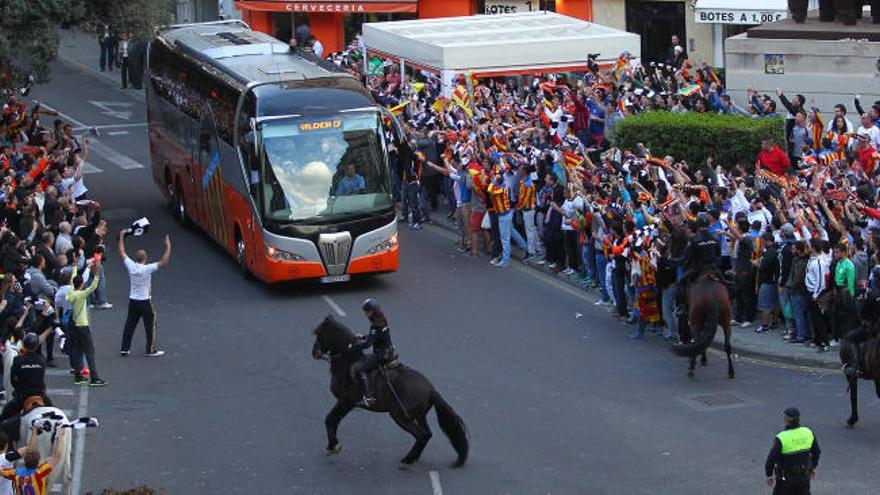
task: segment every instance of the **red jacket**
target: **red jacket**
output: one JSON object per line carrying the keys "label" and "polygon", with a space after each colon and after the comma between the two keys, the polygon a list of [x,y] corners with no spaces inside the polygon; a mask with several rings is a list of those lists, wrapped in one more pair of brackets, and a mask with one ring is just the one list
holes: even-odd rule
{"label": "red jacket", "polygon": [[785,152],[779,147],[775,145],[768,151],[762,150],[758,155],[758,161],[759,165],[767,169],[774,174],[778,176],[783,176],[786,170],[791,167],[791,163]]}

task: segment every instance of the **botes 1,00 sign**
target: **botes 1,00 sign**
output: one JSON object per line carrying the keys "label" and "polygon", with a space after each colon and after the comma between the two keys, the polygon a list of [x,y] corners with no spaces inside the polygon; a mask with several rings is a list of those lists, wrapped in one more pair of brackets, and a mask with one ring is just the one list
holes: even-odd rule
{"label": "botes 1,00 sign", "polygon": [[709,10],[697,10],[695,22],[702,23],[732,24],[755,25],[777,21],[787,17],[787,13],[780,11],[753,11]]}
{"label": "botes 1,00 sign", "polygon": [[485,3],[484,14],[508,14],[524,12],[531,12],[533,7],[537,7],[538,0],[486,0]]}

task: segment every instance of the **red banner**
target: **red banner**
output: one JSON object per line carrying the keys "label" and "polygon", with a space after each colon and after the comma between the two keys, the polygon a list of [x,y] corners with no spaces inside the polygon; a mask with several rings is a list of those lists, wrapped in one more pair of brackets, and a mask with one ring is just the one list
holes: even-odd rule
{"label": "red banner", "polygon": [[348,2],[342,1],[333,1],[263,0],[254,1],[250,0],[236,1],[236,7],[241,10],[264,11],[273,11],[311,13],[390,13],[417,12],[417,0],[384,1],[364,0]]}

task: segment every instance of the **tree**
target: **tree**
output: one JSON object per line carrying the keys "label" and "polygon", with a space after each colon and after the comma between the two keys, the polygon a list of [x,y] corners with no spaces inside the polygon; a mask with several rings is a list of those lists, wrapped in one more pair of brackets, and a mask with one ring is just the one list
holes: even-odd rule
{"label": "tree", "polygon": [[87,17],[99,24],[107,24],[113,32],[118,34],[130,32],[136,38],[144,40],[150,39],[158,26],[169,24],[172,20],[171,5],[168,0],[86,0]]}
{"label": "tree", "polygon": [[0,5],[0,89],[18,88],[24,86],[29,76],[33,75],[38,83],[48,80],[48,65],[57,55],[59,37],[56,26],[70,22],[82,16],[84,9],[84,0],[1,0]]}

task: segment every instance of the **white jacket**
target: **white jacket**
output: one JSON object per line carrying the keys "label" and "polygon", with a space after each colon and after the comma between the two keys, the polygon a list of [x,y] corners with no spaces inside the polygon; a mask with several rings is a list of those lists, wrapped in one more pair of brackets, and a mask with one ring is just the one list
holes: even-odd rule
{"label": "white jacket", "polygon": [[824,255],[811,256],[808,262],[806,271],[805,284],[807,288],[814,300],[818,297],[825,288],[825,277],[829,272],[830,264]]}

